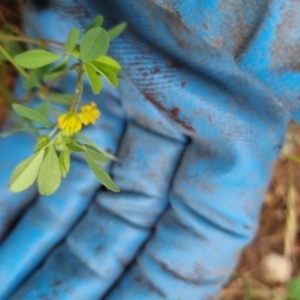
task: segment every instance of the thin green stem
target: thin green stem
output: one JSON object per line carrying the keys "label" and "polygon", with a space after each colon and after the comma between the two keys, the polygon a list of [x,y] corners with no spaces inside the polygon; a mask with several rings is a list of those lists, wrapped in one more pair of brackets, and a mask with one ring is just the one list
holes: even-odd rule
{"label": "thin green stem", "polygon": [[49,140],[58,130],[58,126],[56,126],[49,134],[49,136],[48,134]]}
{"label": "thin green stem", "polygon": [[34,39],[26,37],[14,36],[0,34],[0,40],[15,41],[23,42],[28,43],[36,44],[40,46],[46,45],[49,44],[58,45],[62,47],[64,47],[64,43],[61,43],[56,41],[39,39]]}
{"label": "thin green stem", "polygon": [[22,76],[25,78],[28,78],[29,76],[25,71],[25,70],[15,63],[14,59],[13,59],[7,51],[3,48],[1,44],[0,45],[0,51],[3,55],[15,68],[20,74]]}
{"label": "thin green stem", "polygon": [[77,71],[78,76],[77,79],[75,89],[72,100],[70,104],[70,110],[76,112],[80,103],[82,95],[83,89],[83,76],[84,72],[82,68],[82,66],[78,66]]}

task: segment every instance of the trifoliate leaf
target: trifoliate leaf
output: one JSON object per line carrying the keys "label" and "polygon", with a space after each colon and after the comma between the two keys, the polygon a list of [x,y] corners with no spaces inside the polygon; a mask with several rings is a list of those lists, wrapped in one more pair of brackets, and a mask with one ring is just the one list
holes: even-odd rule
{"label": "trifoliate leaf", "polygon": [[86,32],[93,28],[98,27],[100,27],[102,25],[104,18],[103,20],[103,16],[99,15],[97,16],[96,17],[86,29]]}
{"label": "trifoliate leaf", "polygon": [[70,165],[70,152],[69,150],[65,148],[60,154],[59,158],[59,162],[61,174],[61,175],[64,179],[69,171]]}
{"label": "trifoliate leaf", "polygon": [[93,60],[100,56],[105,54],[107,52],[109,44],[109,37],[106,31],[99,27],[95,27],[97,28],[93,28],[86,32],[82,38],[80,48],[81,58],[83,62],[88,62]]}
{"label": "trifoliate leaf", "polygon": [[121,67],[119,63],[115,60],[110,57],[106,56],[99,56],[95,61],[99,63],[99,64],[103,66],[108,70],[112,71],[113,72],[119,72],[121,69]]}
{"label": "trifoliate leaf", "polygon": [[127,27],[127,23],[126,22],[122,22],[124,23],[121,23],[112,28],[113,29],[108,30],[108,33],[110,40],[115,38],[121,34],[126,28]]}
{"label": "trifoliate leaf", "polygon": [[77,28],[73,28],[69,33],[67,40],[67,42],[65,46],[66,51],[68,54],[72,54],[72,52],[74,49],[76,45],[78,38],[80,34],[80,30]]}
{"label": "trifoliate leaf", "polygon": [[87,144],[84,145],[86,149],[85,152],[88,156],[94,160],[103,164],[107,164],[109,162],[109,158],[107,156],[97,149],[89,145],[85,145]]}
{"label": "trifoliate leaf", "polygon": [[42,162],[44,157],[44,149],[39,152],[33,155],[19,164],[14,170],[11,177],[8,185],[9,189],[13,192],[20,192],[32,185],[36,178]]}
{"label": "trifoliate leaf", "polygon": [[16,113],[23,117],[39,123],[43,124],[47,126],[51,126],[52,125],[43,115],[38,112],[34,110],[19,104],[13,104],[13,108]]}
{"label": "trifoliate leaf", "polygon": [[37,50],[31,50],[18,55],[15,58],[15,62],[24,68],[33,69],[48,65],[56,61],[62,57],[60,55],[43,50],[35,49]]}
{"label": "trifoliate leaf", "polygon": [[108,189],[115,192],[119,192],[119,191],[118,187],[114,184],[111,178],[105,170],[99,166],[97,164],[93,159],[93,158],[89,156],[87,152],[85,152],[85,158],[87,162],[87,163],[99,181]]}
{"label": "trifoliate leaf", "polygon": [[91,86],[94,94],[96,94],[100,93],[102,85],[99,75],[98,76],[96,72],[94,69],[89,63],[85,63],[84,66],[85,70]]}
{"label": "trifoliate leaf", "polygon": [[53,145],[50,145],[48,151],[42,164],[38,175],[38,188],[41,195],[50,195],[56,191],[59,186],[61,182],[61,174],[59,160]]}

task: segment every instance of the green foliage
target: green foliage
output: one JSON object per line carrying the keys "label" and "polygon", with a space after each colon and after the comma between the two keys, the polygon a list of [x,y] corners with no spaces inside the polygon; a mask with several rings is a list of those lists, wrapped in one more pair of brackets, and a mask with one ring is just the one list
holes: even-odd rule
{"label": "green foliage", "polygon": [[99,63],[96,61],[92,61],[91,64],[98,73],[99,74],[103,76],[113,87],[116,87],[118,84],[118,80],[117,73],[114,71],[110,71],[112,70],[108,67],[104,65]]}
{"label": "green foliage", "polygon": [[71,55],[75,47],[80,34],[80,30],[77,28],[73,28],[70,32],[68,36],[67,42],[65,46],[66,50],[66,52]]}
{"label": "green foliage", "polygon": [[77,152],[83,152],[85,151],[85,147],[76,142],[75,140],[71,139],[66,143],[68,144],[66,144],[68,148],[72,151]]}
{"label": "green foliage", "polygon": [[16,63],[20,65],[21,67],[29,69],[34,69],[42,67],[50,64],[60,59],[61,57],[60,55],[44,50],[37,49],[35,50],[31,50],[18,55],[15,58]]}
{"label": "green foliage", "polygon": [[83,62],[88,62],[93,60],[102,55],[105,55],[108,49],[109,43],[109,37],[107,33],[104,29],[100,28],[92,28],[84,34],[81,41],[80,48],[81,58]]}
{"label": "green foliage", "polygon": [[23,85],[24,89],[29,90],[30,90],[35,87],[38,87],[40,84],[40,80],[44,73],[46,73],[48,70],[48,66],[43,66],[45,67],[38,68],[33,70],[30,74],[28,78],[24,81]]}
{"label": "green foliage", "polygon": [[50,143],[50,140],[48,136],[46,135],[41,135],[38,139],[36,145],[34,147],[34,152],[37,152],[41,150]]}
{"label": "green foliage", "polygon": [[99,64],[97,64],[100,68],[100,69],[104,67],[105,68],[109,71],[113,72],[117,72],[121,71],[121,67],[119,63],[110,57],[106,56],[99,56],[95,61]]}
{"label": "green foliage", "polygon": [[34,110],[22,105],[14,103],[13,106],[14,111],[19,115],[23,117],[31,120],[42,124],[47,126],[51,126],[52,124],[40,113]]}
{"label": "green foliage", "polygon": [[89,152],[85,152],[85,158],[89,166],[94,173],[98,180],[108,189],[115,192],[119,192],[119,190],[105,170],[102,169],[96,162],[92,156],[90,156]]}
{"label": "green foliage", "polygon": [[91,22],[91,23],[86,29],[86,31],[88,31],[93,28],[100,27],[103,23],[104,19],[103,16],[99,15]]}
{"label": "green foliage", "polygon": [[128,24],[124,22],[120,24],[119,24],[108,31],[109,38],[112,39],[116,38],[118,36],[126,29],[127,25]]}
{"label": "green foliage", "polygon": [[43,162],[41,166],[40,171],[38,175],[38,188],[41,195],[50,195],[56,191],[59,186],[61,182],[61,173],[59,160],[56,152],[53,145],[50,144],[48,148]]}
{"label": "green foliage", "polygon": [[287,296],[288,300],[300,300],[300,276],[296,276],[298,277],[295,277],[288,283],[287,288]]}
{"label": "green foliage", "polygon": [[63,178],[66,177],[67,173],[69,172],[70,166],[70,152],[66,147],[60,154],[59,159],[59,163],[60,167],[61,175]]}
{"label": "green foliage", "polygon": [[102,85],[101,82],[100,78],[97,74],[93,67],[88,63],[85,63],[84,66],[85,70],[91,86],[94,94],[96,94],[100,93]]}
{"label": "green foliage", "polygon": [[44,148],[37,153],[20,163],[14,170],[11,177],[8,185],[11,191],[14,192],[20,192],[31,186],[35,180],[38,174],[44,155]]}
{"label": "green foliage", "polygon": [[107,164],[109,161],[109,159],[103,152],[96,148],[90,145],[86,144],[82,145],[85,146],[85,152],[89,157],[98,162],[103,164]]}
{"label": "green foliage", "polygon": [[48,101],[46,101],[42,103],[35,107],[35,111],[39,112],[42,115],[46,118],[47,118],[50,112],[50,102]]}
{"label": "green foliage", "polygon": [[[65,43],[27,38],[22,35],[15,37],[13,33],[7,31],[0,33],[0,59],[13,65],[23,78],[23,86],[26,91],[20,102],[11,97],[13,111],[17,114],[12,116],[18,120],[13,128],[6,132],[0,134],[1,138],[19,131],[30,132],[38,138],[33,150],[34,154],[22,162],[14,169],[8,185],[12,192],[20,192],[32,185],[36,179],[39,192],[43,195],[49,195],[55,192],[61,183],[61,178],[65,178],[70,170],[70,157],[73,152],[82,153],[88,165],[99,181],[107,188],[115,192],[119,191],[108,174],[99,164],[108,164],[110,159],[117,160],[114,156],[100,148],[78,131],[84,126],[95,122],[100,113],[93,102],[81,108],[83,112],[79,112],[83,85],[83,75],[87,76],[89,84],[94,94],[100,94],[102,87],[102,78],[106,80],[114,87],[118,86],[119,74],[121,67],[117,61],[106,55],[110,44],[110,40],[121,34],[126,27],[126,23],[122,23],[107,31],[102,27],[104,19],[99,14],[82,33],[78,28],[71,29]],[[73,94],[63,93],[53,88],[60,79],[72,72],[78,74]],[[32,108],[28,107],[28,101],[38,98],[44,100]],[[26,45],[18,42],[21,40],[37,46],[28,51],[24,50]],[[80,144],[76,137],[85,142]],[[56,117],[56,121],[48,121],[54,117]],[[59,55],[55,52],[60,48]],[[60,105],[58,111],[57,104]]]}

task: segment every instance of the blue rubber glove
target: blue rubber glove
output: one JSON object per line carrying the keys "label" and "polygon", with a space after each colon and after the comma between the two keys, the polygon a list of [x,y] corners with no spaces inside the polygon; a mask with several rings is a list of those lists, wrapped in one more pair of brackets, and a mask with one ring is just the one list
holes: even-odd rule
{"label": "blue rubber glove", "polygon": [[[103,14],[110,24],[125,20],[130,24],[127,33],[112,42],[111,55],[122,63],[124,76],[118,91],[112,91],[108,86],[97,101],[103,114],[97,126],[89,128],[86,133],[101,146],[117,154],[119,161],[111,166],[110,171],[122,193],[115,194],[99,189],[98,183],[85,164],[78,160],[74,161],[71,172],[55,195],[48,197],[31,198],[36,192],[32,189],[20,195],[10,194],[5,187],[9,173],[17,162],[29,155],[32,143],[23,136],[1,141],[1,187],[1,205],[0,226],[3,240],[0,246],[0,299],[80,299],[138,300],[143,299],[215,299],[235,266],[242,248],[249,243],[255,233],[262,200],[277,155],[283,141],[288,121],[292,118],[299,119],[299,54],[300,28],[295,1],[290,0],[258,1],[220,0],[194,1],[143,0],[139,1],[54,0],[50,1],[30,1],[24,16],[25,29],[30,36],[64,41],[69,28],[84,26],[97,14]],[[74,78],[69,78],[60,84],[62,89],[69,91],[74,87]],[[94,98],[87,87],[84,98],[87,102]]]}

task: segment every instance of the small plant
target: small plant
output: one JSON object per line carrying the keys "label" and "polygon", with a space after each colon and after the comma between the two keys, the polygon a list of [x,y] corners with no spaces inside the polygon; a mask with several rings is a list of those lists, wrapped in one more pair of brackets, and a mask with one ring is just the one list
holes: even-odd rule
{"label": "small plant", "polygon": [[[76,28],[71,29],[66,42],[62,43],[29,38],[15,32],[9,28],[4,30],[0,37],[0,60],[10,62],[24,79],[23,88],[28,91],[23,98],[17,101],[10,95],[13,110],[17,115],[14,128],[10,131],[2,134],[2,138],[18,131],[31,131],[36,135],[37,141],[33,150],[33,155],[20,163],[14,170],[8,183],[9,189],[13,192],[20,192],[26,189],[34,183],[36,179],[39,192],[43,195],[50,195],[56,191],[61,183],[61,178],[67,177],[70,167],[70,153],[75,152],[80,152],[99,181],[107,188],[115,192],[119,191],[108,174],[99,164],[106,164],[114,157],[102,149],[100,149],[80,132],[83,126],[89,126],[94,124],[101,114],[94,101],[82,106],[81,101],[83,89],[83,76],[87,76],[89,83],[94,94],[100,94],[102,86],[102,79],[106,80],[114,87],[118,86],[118,77],[121,67],[117,61],[106,55],[111,40],[121,34],[126,26],[125,22],[107,31],[101,27],[103,23],[103,16],[97,16],[81,35],[80,30]],[[77,78],[73,94],[64,94],[56,92],[52,89],[53,85],[71,72],[76,72]],[[40,102],[34,109],[30,108],[30,100],[38,98]],[[33,49],[26,51],[18,42],[28,43]],[[63,108],[63,112],[57,109],[57,105]],[[55,117],[54,121],[51,120],[50,115]],[[48,49],[56,49],[55,53]]]}

